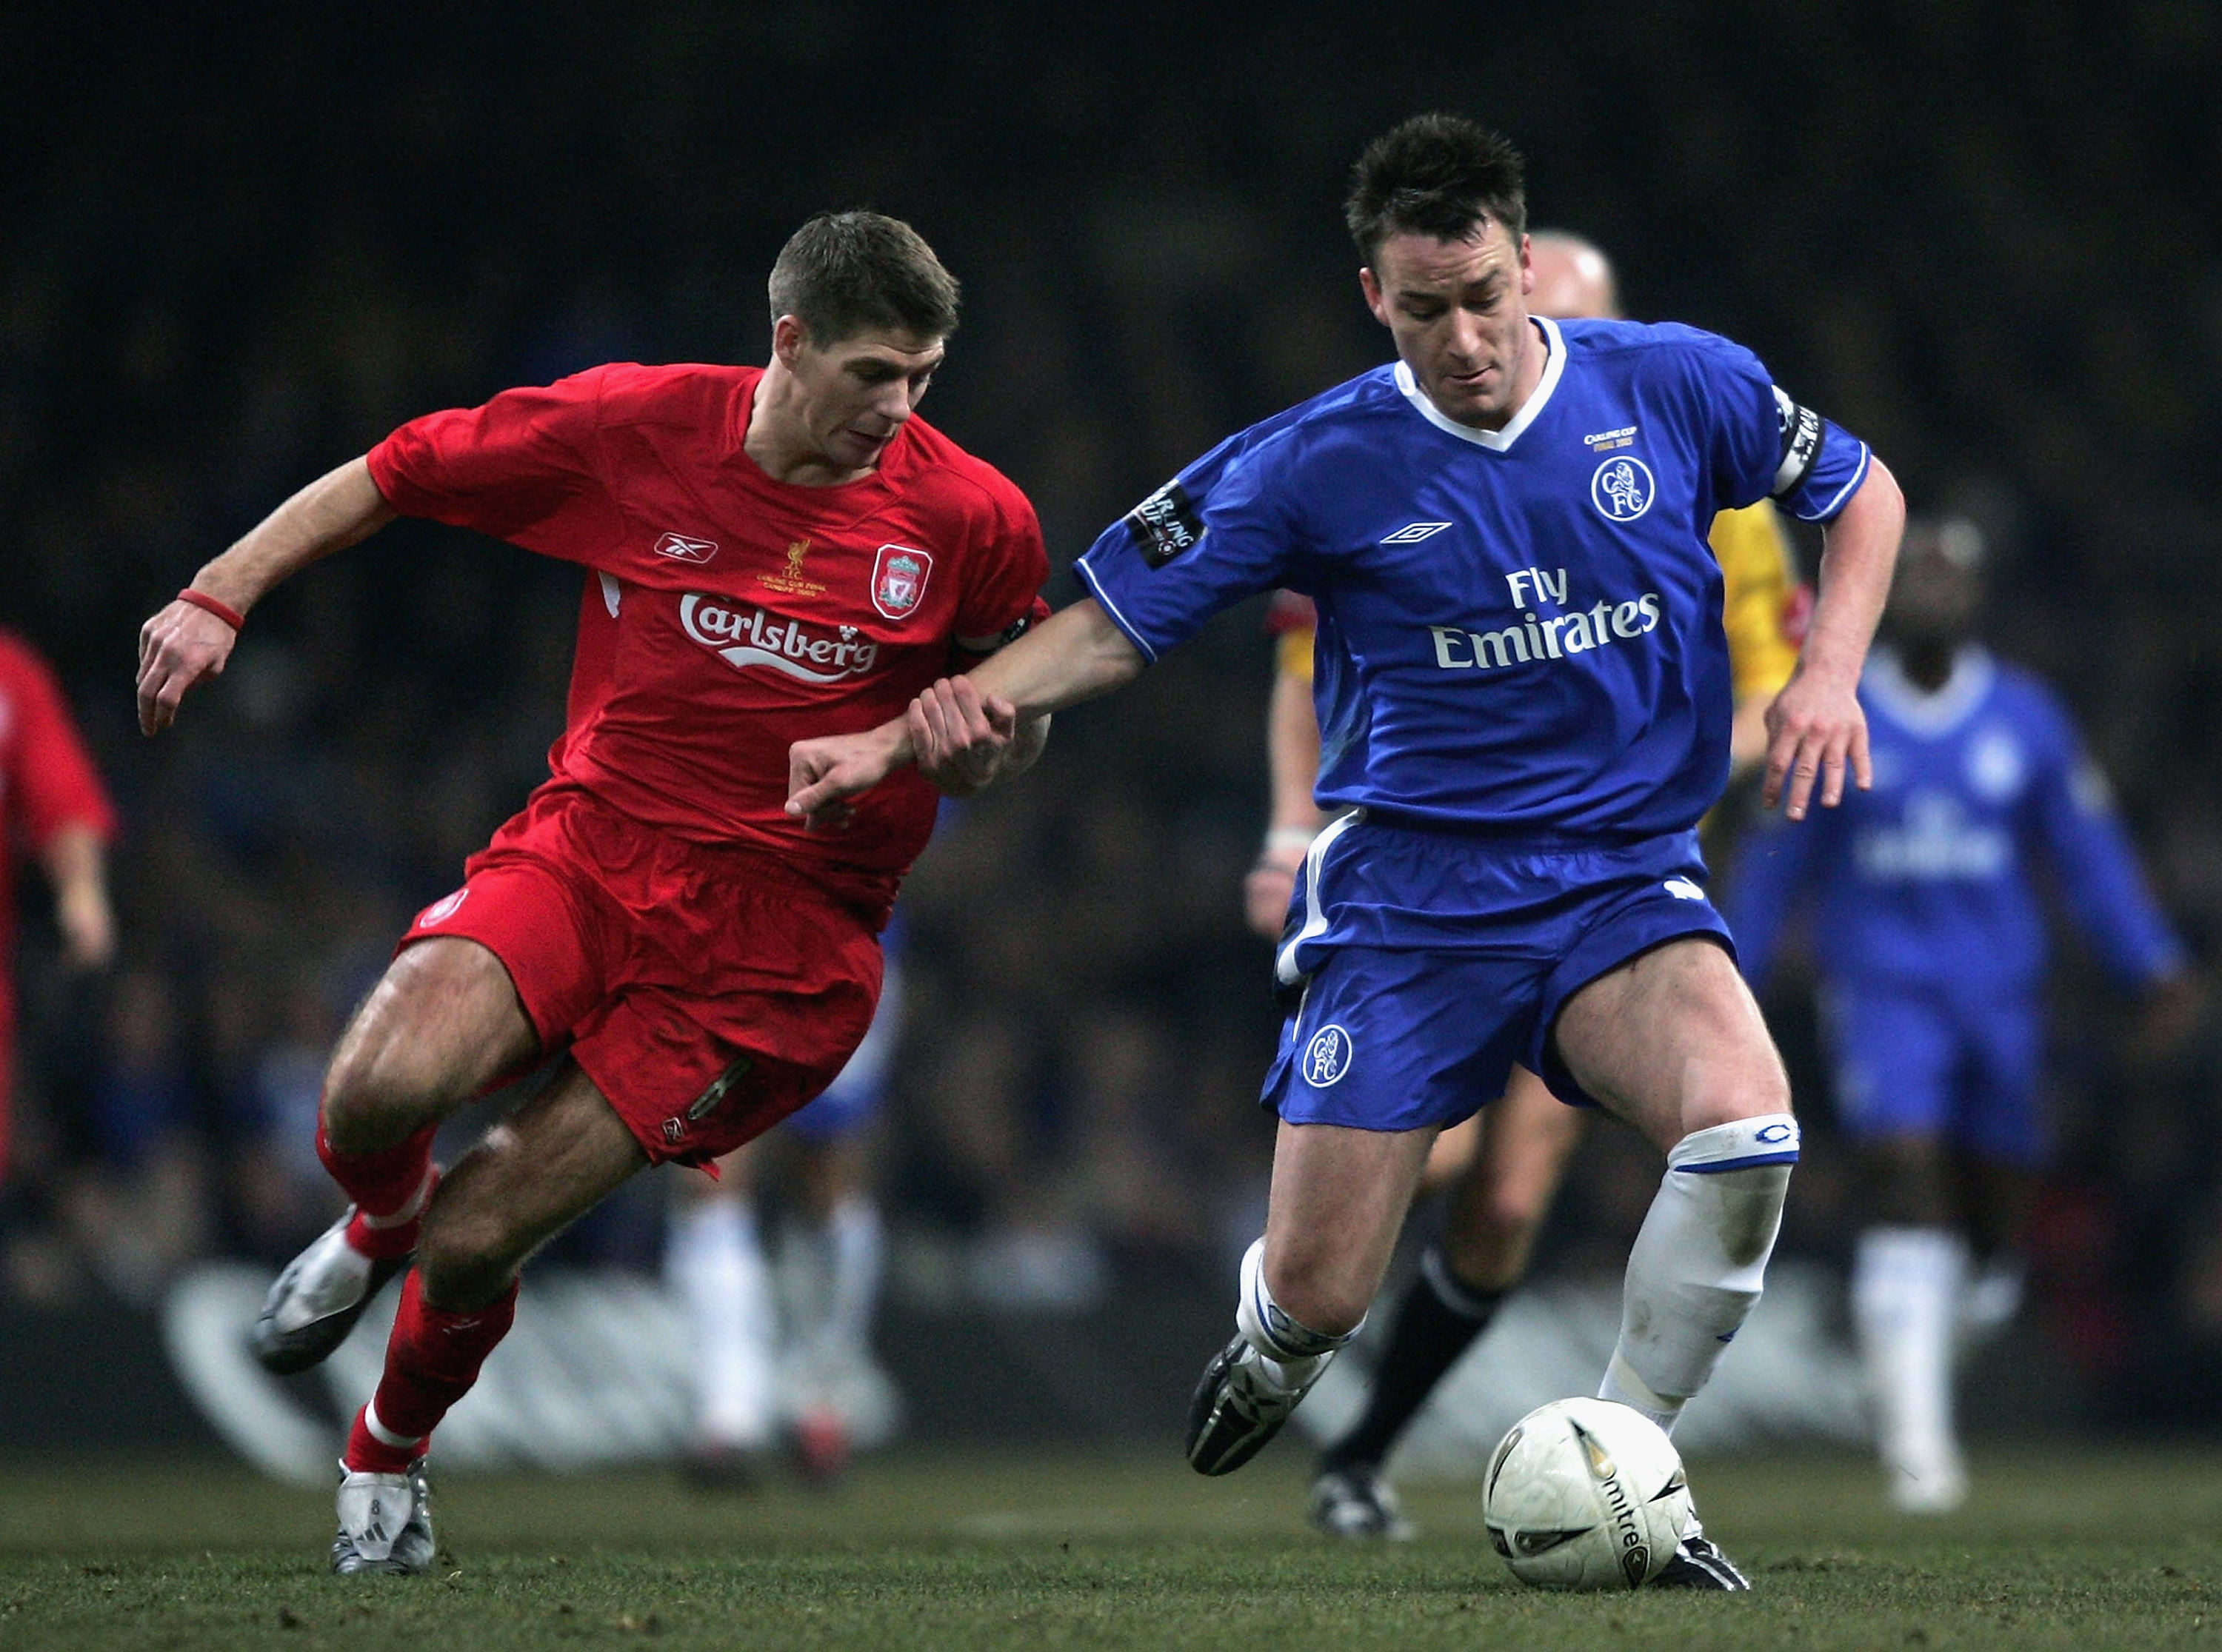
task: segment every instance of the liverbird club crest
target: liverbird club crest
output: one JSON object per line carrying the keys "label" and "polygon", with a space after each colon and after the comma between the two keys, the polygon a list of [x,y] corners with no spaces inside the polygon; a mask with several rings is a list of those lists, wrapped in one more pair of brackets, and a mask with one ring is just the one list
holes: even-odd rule
{"label": "liverbird club crest", "polygon": [[877,552],[873,575],[872,598],[876,609],[889,620],[903,620],[916,610],[922,600],[932,570],[932,560],[929,554],[907,546],[889,544],[882,546]]}

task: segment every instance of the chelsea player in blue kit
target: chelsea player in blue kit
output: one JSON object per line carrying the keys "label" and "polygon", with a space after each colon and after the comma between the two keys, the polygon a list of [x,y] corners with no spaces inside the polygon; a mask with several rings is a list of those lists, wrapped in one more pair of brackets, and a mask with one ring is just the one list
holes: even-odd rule
{"label": "chelsea player in blue kit", "polygon": [[2159,1033],[2188,1010],[2185,954],[2144,885],[2103,778],[2082,752],[2063,707],[2036,677],[1994,659],[1971,638],[1981,592],[1981,534],[1971,522],[1911,523],[1884,622],[1887,642],[1869,664],[1860,693],[1871,728],[1875,786],[1823,823],[1761,835],[1742,856],[1729,908],[1748,975],[1763,979],[1792,910],[1809,896],[1840,1124],[1859,1148],[1869,1223],[1856,1242],[1852,1283],[1854,1317],[1893,1502],[1908,1512],[1943,1512],[1964,1500],[1967,1479],[1952,1421],[1951,1382],[1955,1345],[2011,1316],[2019,1289],[2014,1248],[2047,1143],[2038,1108],[2046,928],[2031,877],[2033,861],[2049,861],[2064,903],[2111,973],[2126,988],[2149,994]]}
{"label": "chelsea player in blue kit", "polygon": [[[1295,1005],[1263,1098],[1280,1116],[1265,1234],[1243,1261],[1233,1339],[1208,1365],[1191,1411],[1188,1457],[1200,1473],[1228,1473],[1256,1454],[1359,1325],[1379,1285],[1435,1133],[1499,1094],[1516,1061],[1542,1074],[1560,1098],[1603,1104],[1661,1147],[1669,1168],[1630,1256],[1622,1331],[1601,1391],[1671,1428],[1757,1299],[1798,1144],[1786,1076],[1705,893],[1694,827],[1726,781],[1732,705],[1719,570],[1704,537],[1717,510],[1768,497],[1829,528],[1817,604],[1798,672],[1770,710],[1767,792],[1796,818],[1867,775],[1857,680],[1888,582],[1903,511],[1896,485],[1861,442],[1791,400],[1748,351],[1693,329],[1532,318],[1520,159],[1503,140],[1458,116],[1420,116],[1374,142],[1360,161],[1346,216],[1363,258],[1359,284],[1400,358],[1224,443],[1105,533],[1078,565],[1090,594],[967,676],[935,684],[898,721],[792,748],[790,811],[816,821],[906,763],[957,789],[989,779],[1018,722],[1108,691],[1241,598],[1285,585],[1316,601],[1321,807],[1352,811],[1313,845],[1276,970]],[[1748,1586],[1697,1530],[1660,1581],[1717,1589]]]}

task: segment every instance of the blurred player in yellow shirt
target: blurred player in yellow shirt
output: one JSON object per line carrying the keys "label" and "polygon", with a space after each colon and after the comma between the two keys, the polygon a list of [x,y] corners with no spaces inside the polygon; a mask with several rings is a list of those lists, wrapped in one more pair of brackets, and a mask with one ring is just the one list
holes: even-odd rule
{"label": "blurred player in yellow shirt", "polygon": [[[1520,1280],[1586,1115],[1560,1103],[1535,1074],[1516,1067],[1503,1098],[1438,1138],[1428,1165],[1427,1186],[1451,1187],[1445,1230],[1398,1305],[1367,1411],[1356,1427],[1321,1456],[1310,1517],[1324,1533],[1354,1539],[1409,1536],[1380,1465],[1442,1375],[1485,1327],[1503,1298]],[[1724,614],[1737,706],[1730,754],[1739,772],[1765,754],[1765,709],[1792,677],[1807,597],[1773,507],[1767,502],[1717,516],[1708,538],[1724,574]],[[1314,635],[1309,600],[1285,591],[1277,598],[1267,624],[1279,639],[1268,725],[1271,823],[1244,891],[1250,924],[1269,938],[1280,934],[1297,870],[1325,819],[1313,800],[1321,748],[1311,691]],[[1555,318],[1613,317],[1619,310],[1610,264],[1595,247],[1571,235],[1544,231],[1530,238],[1535,284],[1529,310]]]}

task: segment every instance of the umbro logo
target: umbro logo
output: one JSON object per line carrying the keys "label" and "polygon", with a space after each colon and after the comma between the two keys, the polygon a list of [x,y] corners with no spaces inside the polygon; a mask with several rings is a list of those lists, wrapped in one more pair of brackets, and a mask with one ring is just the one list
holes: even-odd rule
{"label": "umbro logo", "polygon": [[657,541],[653,548],[657,554],[675,560],[695,564],[706,563],[713,558],[719,548],[716,542],[687,537],[675,533],[667,533]]}
{"label": "umbro logo", "polygon": [[1395,545],[1418,542],[1454,525],[1447,522],[1414,522],[1385,536],[1379,543],[1385,545]]}

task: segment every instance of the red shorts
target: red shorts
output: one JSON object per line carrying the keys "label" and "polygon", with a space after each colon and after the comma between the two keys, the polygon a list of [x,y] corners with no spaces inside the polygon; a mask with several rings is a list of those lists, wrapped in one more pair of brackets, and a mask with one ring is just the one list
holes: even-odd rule
{"label": "red shorts", "polygon": [[655,1161],[705,1162],[756,1137],[817,1096],[839,1073],[870,1025],[881,987],[882,961],[875,918],[758,849],[694,843],[631,821],[573,785],[545,785],[467,866],[464,887],[420,912],[399,947],[441,936],[468,938],[491,949],[505,967],[546,1050],[567,1047]]}

